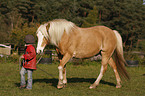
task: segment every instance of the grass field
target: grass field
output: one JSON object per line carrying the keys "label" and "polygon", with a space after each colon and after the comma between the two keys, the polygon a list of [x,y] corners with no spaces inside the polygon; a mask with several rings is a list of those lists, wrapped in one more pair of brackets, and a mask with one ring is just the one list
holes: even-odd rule
{"label": "grass field", "polygon": [[57,70],[58,63],[48,64],[39,64],[38,67],[44,70],[48,73],[52,75],[52,76],[49,75],[45,73],[38,69],[39,70],[34,71],[33,76],[33,81],[34,81],[32,90],[22,90],[18,88],[20,81],[19,68],[18,63],[0,63],[0,96],[144,96],[145,94],[145,67],[128,67],[127,69],[130,75],[131,79],[131,80],[127,82],[125,81],[122,82],[122,88],[118,89],[115,88],[116,80],[112,69],[108,66],[108,69],[100,83],[100,85],[95,89],[89,89],[89,86],[94,82],[98,75],[100,70],[100,64],[99,62],[96,66],[95,63],[97,62],[90,62],[89,61],[90,65],[83,65],[85,66],[79,65],[78,66],[71,64],[67,64],[67,74],[68,82],[67,86],[63,89],[58,89],[56,88],[58,80],[58,68]]}

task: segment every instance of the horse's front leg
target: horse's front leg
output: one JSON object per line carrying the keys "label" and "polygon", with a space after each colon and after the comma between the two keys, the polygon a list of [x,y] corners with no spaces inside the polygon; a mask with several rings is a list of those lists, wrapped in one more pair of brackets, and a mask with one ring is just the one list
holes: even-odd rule
{"label": "horse's front leg", "polygon": [[57,88],[60,88],[58,89],[65,87],[63,86],[67,83],[66,76],[66,71],[65,66],[68,61],[71,57],[72,56],[68,53],[66,53],[63,57],[61,61],[60,62],[59,67],[58,65],[59,73],[59,79],[58,83]]}
{"label": "horse's front leg", "polygon": [[67,84],[66,71],[66,64],[63,70],[63,84],[67,85],[65,84]]}

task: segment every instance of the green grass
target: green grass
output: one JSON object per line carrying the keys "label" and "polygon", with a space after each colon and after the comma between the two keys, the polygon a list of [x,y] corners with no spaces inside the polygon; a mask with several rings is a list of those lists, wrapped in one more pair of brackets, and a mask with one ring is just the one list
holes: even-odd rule
{"label": "green grass", "polygon": [[[34,81],[32,90],[21,90],[18,88],[20,81],[19,68],[18,63],[0,63],[0,96],[144,96],[145,92],[145,67],[128,67],[127,70],[130,74],[131,80],[127,82],[125,81],[122,82],[122,88],[118,89],[115,88],[116,80],[112,69],[108,66],[108,69],[101,81],[99,86],[95,89],[89,89],[89,86],[94,82],[98,75],[100,70],[100,64],[99,62],[96,66],[94,63],[96,62],[86,62],[91,64],[89,65],[83,65],[85,66],[79,65],[78,66],[71,64],[67,64],[67,74],[68,82],[67,86],[63,89],[58,89],[56,88],[58,80],[58,63],[48,64],[39,64],[38,67],[46,71],[49,75],[47,74],[38,69],[33,73],[33,81]],[[52,76],[50,76],[51,73]]]}

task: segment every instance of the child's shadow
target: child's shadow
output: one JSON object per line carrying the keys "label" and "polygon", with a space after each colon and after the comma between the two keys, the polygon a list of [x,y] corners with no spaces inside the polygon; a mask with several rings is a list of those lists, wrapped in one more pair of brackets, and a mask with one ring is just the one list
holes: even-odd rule
{"label": "child's shadow", "polygon": [[[52,86],[56,87],[58,82],[58,79],[52,78],[54,79],[47,79],[43,78],[45,79],[33,79],[33,84],[37,82],[41,83],[44,82],[50,84]],[[15,86],[19,87],[20,85],[20,83],[15,83]],[[27,81],[26,82],[27,84]]]}

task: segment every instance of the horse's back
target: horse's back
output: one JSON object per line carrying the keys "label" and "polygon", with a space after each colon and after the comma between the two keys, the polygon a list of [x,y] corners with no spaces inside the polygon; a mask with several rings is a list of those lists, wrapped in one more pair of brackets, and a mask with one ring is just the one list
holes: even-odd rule
{"label": "horse's back", "polygon": [[64,54],[68,52],[69,52],[75,56],[73,57],[80,58],[87,58],[95,55],[101,51],[99,50],[107,50],[114,49],[116,48],[112,48],[116,46],[115,44],[116,42],[116,38],[114,33],[110,28],[103,26],[93,26],[95,27],[83,28],[77,27],[73,29],[73,31],[68,35],[66,34],[62,36],[62,39],[58,47],[61,49],[63,55]]}

